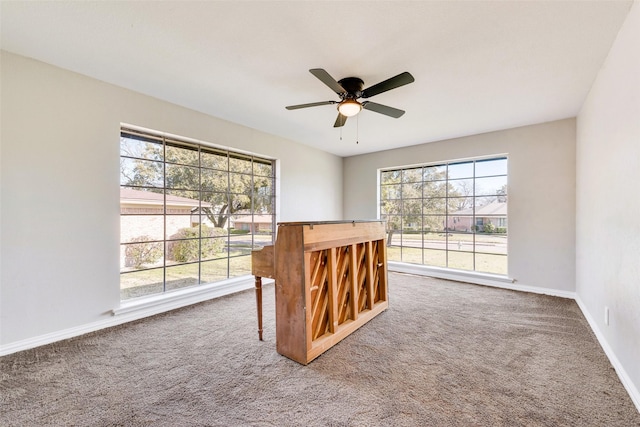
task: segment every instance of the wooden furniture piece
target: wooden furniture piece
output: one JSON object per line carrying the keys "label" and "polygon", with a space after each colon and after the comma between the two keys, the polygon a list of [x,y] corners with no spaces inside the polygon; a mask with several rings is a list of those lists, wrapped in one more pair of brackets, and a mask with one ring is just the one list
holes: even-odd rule
{"label": "wooden furniture piece", "polygon": [[261,277],[271,277],[275,279],[276,304],[276,345],[278,353],[305,365],[333,346],[387,308],[388,302],[385,226],[383,221],[333,221],[329,222],[291,222],[279,223],[275,248],[271,246],[252,252],[252,271],[256,278],[256,297],[258,309],[259,337],[262,338]]}

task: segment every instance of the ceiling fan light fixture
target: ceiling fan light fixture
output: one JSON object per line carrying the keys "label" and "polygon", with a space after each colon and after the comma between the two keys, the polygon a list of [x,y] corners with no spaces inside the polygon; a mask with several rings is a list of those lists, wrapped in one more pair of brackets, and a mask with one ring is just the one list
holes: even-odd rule
{"label": "ceiling fan light fixture", "polygon": [[354,116],[359,113],[362,109],[362,105],[354,99],[345,99],[344,101],[340,102],[338,106],[338,110],[343,116],[348,117]]}

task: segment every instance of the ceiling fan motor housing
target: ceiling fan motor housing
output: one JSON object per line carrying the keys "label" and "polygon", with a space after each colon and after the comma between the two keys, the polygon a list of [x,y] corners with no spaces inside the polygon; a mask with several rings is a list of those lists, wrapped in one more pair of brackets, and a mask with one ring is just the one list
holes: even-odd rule
{"label": "ceiling fan motor housing", "polygon": [[355,77],[345,77],[337,82],[348,92],[341,98],[345,99],[349,98],[354,99],[361,97],[362,92],[364,84],[363,80],[359,78]]}

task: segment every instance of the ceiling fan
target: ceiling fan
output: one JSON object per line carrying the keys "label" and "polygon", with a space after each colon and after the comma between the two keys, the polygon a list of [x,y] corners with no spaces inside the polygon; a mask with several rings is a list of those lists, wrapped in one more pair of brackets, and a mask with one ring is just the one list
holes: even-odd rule
{"label": "ceiling fan", "polygon": [[337,81],[326,71],[320,68],[309,69],[310,72],[332,90],[340,97],[341,101],[326,101],[288,106],[285,109],[292,110],[311,107],[334,104],[338,104],[338,109],[339,113],[333,127],[341,127],[345,125],[347,118],[356,115],[363,109],[369,110],[395,118],[401,117],[405,111],[384,105],[368,101],[359,102],[358,98],[369,98],[373,96],[405,85],[416,81],[409,72],[404,72],[367,88],[363,89],[364,83],[362,79],[355,77],[347,77]]}

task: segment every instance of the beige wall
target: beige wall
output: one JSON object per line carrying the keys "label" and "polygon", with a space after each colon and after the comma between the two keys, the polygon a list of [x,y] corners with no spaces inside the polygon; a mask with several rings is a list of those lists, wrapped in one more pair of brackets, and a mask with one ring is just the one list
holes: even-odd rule
{"label": "beige wall", "polygon": [[[636,0],[577,118],[577,220],[576,263],[578,300],[590,318],[590,323],[612,359],[617,370],[640,410],[640,94],[640,3]],[[605,323],[605,307],[609,307],[609,325]]]}
{"label": "beige wall", "polygon": [[110,318],[111,310],[119,306],[119,131],[121,122],[132,124],[267,156],[278,160],[278,221],[342,219],[342,158],[333,155],[108,84],[17,55],[1,52],[1,184],[0,244],[1,256],[0,285],[0,344],[5,345],[46,335],[53,338],[60,331],[72,331]]}
{"label": "beige wall", "polygon": [[575,290],[574,248],[575,234],[575,119],[568,119],[559,121],[437,142],[347,158],[344,165],[344,212],[347,219],[377,218],[377,169],[387,167],[436,162],[500,154],[507,154],[509,159],[508,182],[509,205],[508,210],[509,232],[508,241],[509,253],[508,272],[517,285],[553,290],[556,294],[570,293]]}

